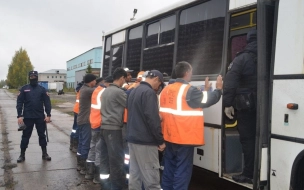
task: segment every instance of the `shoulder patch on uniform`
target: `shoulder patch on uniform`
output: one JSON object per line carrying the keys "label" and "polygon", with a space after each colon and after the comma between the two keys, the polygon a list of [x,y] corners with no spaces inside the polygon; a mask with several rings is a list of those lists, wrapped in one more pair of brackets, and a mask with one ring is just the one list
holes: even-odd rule
{"label": "shoulder patch on uniform", "polygon": [[231,62],[228,67],[228,70],[232,70],[231,69],[233,65],[233,62]]}
{"label": "shoulder patch on uniform", "polygon": [[24,90],[24,92],[28,92],[32,90],[29,89],[25,89],[27,90]]}

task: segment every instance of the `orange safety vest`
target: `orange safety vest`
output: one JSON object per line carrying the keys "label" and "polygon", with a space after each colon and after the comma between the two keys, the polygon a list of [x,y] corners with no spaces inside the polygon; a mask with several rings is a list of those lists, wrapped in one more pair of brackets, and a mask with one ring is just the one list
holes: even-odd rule
{"label": "orange safety vest", "polygon": [[[162,129],[163,135],[165,140],[172,143],[188,145],[204,145],[204,125],[203,108],[191,108],[188,104],[186,100],[186,96],[188,91],[191,86],[190,84],[184,84],[179,82],[175,82],[174,84],[169,85],[163,89],[161,93],[159,98],[160,110],[160,114],[162,118]],[[201,103],[205,103],[207,100],[205,95]]]}
{"label": "orange safety vest", "polygon": [[76,101],[75,102],[73,111],[78,114],[79,112],[79,99],[80,95],[79,90],[76,95]]}
{"label": "orange safety vest", "polygon": [[[123,122],[126,123],[127,123],[128,112],[126,108],[124,110]],[[129,90],[135,87],[136,83],[137,82],[133,83],[130,85],[129,86],[127,90]]]}
{"label": "orange safety vest", "polygon": [[93,92],[91,99],[91,103],[90,120],[91,128],[94,129],[95,129],[101,126],[102,119],[100,110],[101,108],[101,96],[105,89],[104,87],[98,86]]}

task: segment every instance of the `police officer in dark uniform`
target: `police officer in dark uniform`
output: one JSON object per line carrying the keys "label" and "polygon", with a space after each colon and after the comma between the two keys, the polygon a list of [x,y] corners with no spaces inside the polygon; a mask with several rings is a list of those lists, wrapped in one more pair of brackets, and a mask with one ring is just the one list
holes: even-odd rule
{"label": "police officer in dark uniform", "polygon": [[[39,144],[42,149],[42,159],[49,161],[52,159],[47,153],[46,145],[47,145],[45,133],[46,129],[46,123],[50,123],[51,111],[51,107],[50,98],[45,88],[39,85],[38,84],[38,71],[30,71],[28,76],[30,83],[20,88],[19,94],[17,98],[17,112],[18,124],[20,125],[24,123],[26,127],[23,131],[20,148],[21,148],[21,154],[17,161],[19,163],[25,161],[25,152],[27,148],[33,129],[35,123],[36,128],[39,138]],[[46,111],[47,117],[45,117],[44,110]]]}
{"label": "police officer in dark uniform", "polygon": [[255,145],[256,123],[256,110],[257,88],[257,30],[250,30],[247,35],[247,44],[244,50],[238,53],[235,58],[229,66],[228,71],[225,78],[223,98],[226,116],[231,119],[233,118],[235,108],[237,110],[238,130],[240,135],[240,139],[244,156],[244,165],[243,172],[239,175],[235,175],[231,178],[238,183],[252,183],[254,169]]}

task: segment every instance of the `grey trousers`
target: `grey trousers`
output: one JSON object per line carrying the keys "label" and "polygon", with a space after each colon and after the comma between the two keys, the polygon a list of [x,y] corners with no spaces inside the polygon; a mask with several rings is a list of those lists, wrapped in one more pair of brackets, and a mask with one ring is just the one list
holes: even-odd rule
{"label": "grey trousers", "polygon": [[160,179],[159,170],[160,166],[158,156],[158,150],[157,146],[142,145],[130,143],[128,143],[129,147],[130,159],[130,171],[129,186],[129,190],[138,190],[142,189],[142,183],[144,186],[145,190],[159,190],[161,189],[160,184]]}
{"label": "grey trousers", "polygon": [[100,140],[100,131],[92,130],[91,129],[91,134],[92,134],[91,138],[89,154],[88,155],[87,162],[95,162],[95,165],[98,166],[99,166],[100,162],[100,144],[99,147],[98,149],[98,142],[101,143],[99,142]]}

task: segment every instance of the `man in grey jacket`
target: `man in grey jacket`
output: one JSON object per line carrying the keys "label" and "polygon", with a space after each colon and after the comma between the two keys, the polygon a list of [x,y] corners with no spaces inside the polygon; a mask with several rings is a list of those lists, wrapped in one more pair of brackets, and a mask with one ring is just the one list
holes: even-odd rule
{"label": "man in grey jacket", "polygon": [[103,190],[119,189],[123,189],[125,185],[124,162],[124,155],[122,135],[123,119],[123,115],[126,104],[127,95],[121,87],[125,83],[125,79],[127,76],[127,72],[121,68],[117,68],[113,73],[113,82],[103,93],[101,103],[101,109],[102,121],[100,135],[101,135],[100,142],[101,147],[100,158],[100,173],[101,185]]}

